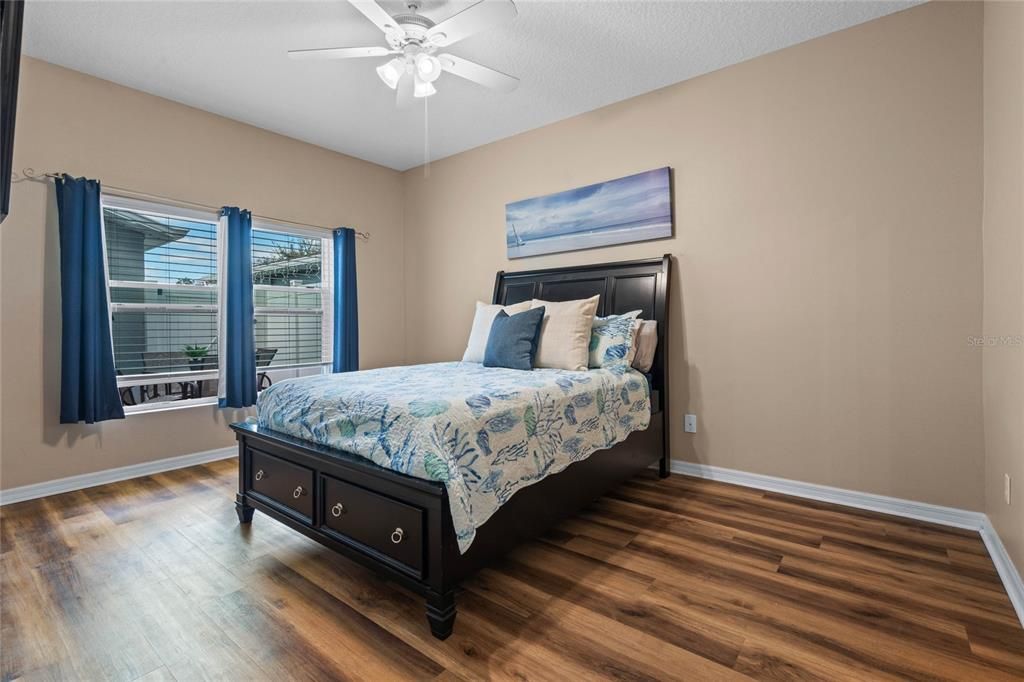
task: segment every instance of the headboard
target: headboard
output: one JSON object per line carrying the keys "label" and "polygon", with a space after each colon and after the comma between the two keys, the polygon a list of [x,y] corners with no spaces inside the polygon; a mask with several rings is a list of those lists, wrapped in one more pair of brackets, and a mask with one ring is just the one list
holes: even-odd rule
{"label": "headboard", "polygon": [[[600,295],[597,315],[619,314],[640,309],[642,318],[658,321],[658,344],[651,370],[652,405],[657,409],[667,404],[668,348],[668,298],[671,263],[670,254],[660,258],[516,272],[497,272],[492,303],[507,305],[535,298],[553,301],[575,300]],[[656,390],[658,394],[657,400],[653,394]]]}

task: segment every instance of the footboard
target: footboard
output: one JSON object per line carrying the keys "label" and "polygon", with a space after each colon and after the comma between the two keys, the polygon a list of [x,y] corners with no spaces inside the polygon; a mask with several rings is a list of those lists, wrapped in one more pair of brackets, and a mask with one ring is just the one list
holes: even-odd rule
{"label": "footboard", "polygon": [[444,548],[455,541],[444,485],[413,478],[380,467],[367,460],[275,433],[263,431],[251,424],[234,424],[239,446],[239,489],[235,506],[241,523],[250,523],[257,509],[330,548],[427,597],[428,616],[433,634],[443,639],[450,634],[455,615],[453,585],[445,585]]}
{"label": "footboard", "polygon": [[479,529],[473,544],[465,554],[460,553],[450,514],[448,496],[443,484],[411,477],[378,466],[362,458],[247,424],[233,424],[239,444],[239,487],[235,506],[241,523],[251,523],[255,509],[424,596],[431,632],[442,640],[451,634],[456,614],[455,591],[461,581],[492,560],[575,513],[619,483],[651,466],[662,457],[662,413],[657,413],[647,430],[635,432],[612,448],[595,452],[588,458],[519,491]]}

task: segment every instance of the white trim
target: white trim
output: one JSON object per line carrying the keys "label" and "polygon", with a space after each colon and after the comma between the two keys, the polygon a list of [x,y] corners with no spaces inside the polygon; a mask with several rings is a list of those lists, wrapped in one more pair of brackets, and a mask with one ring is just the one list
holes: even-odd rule
{"label": "white trim", "polygon": [[199,370],[192,371],[188,370],[145,374],[119,375],[117,383],[119,388],[166,383],[177,383],[185,381],[214,380],[218,378],[219,369]]}
{"label": "white trim", "polygon": [[[227,216],[222,215],[218,218],[216,237],[218,290],[216,315],[217,325],[217,341],[218,353],[226,356],[226,316],[224,308],[228,303],[227,280],[228,276],[227,263],[227,241],[228,221]],[[218,371],[217,394],[218,400],[226,397],[226,372],[219,372],[224,367],[219,358],[218,363]]]}
{"label": "white trim", "polygon": [[210,406],[217,406],[219,402],[219,398],[215,396],[205,396],[201,398],[185,399],[186,400],[157,401],[145,402],[131,406],[124,406],[125,415],[127,416],[165,412],[195,407]]}
{"label": "white trim", "polygon": [[253,286],[254,290],[262,290],[275,291],[285,293],[321,293],[324,287],[318,286],[307,285],[292,287],[294,286],[257,284]]}
{"label": "white trim", "polygon": [[115,288],[138,289],[166,289],[182,291],[207,292],[217,292],[217,285],[214,283],[205,285],[169,283],[145,281],[117,280],[110,280],[110,287]]}
{"label": "white trim", "polygon": [[1024,583],[1006,551],[989,519],[984,513],[804,482],[683,461],[673,461],[670,468],[673,473],[712,480],[824,502],[954,527],[977,531],[985,544],[1020,621],[1024,626]]}
{"label": "white trim", "polygon": [[308,225],[304,225],[276,222],[270,219],[258,217],[254,215],[252,218],[252,229],[258,231],[280,233],[288,236],[301,237],[315,239],[326,239],[331,233],[332,229]]}
{"label": "white trim", "polygon": [[113,311],[111,297],[109,257],[107,249],[106,229],[105,225],[104,212],[102,206],[102,185],[100,191],[101,202],[100,215],[100,229],[101,259],[103,266],[104,285],[106,297],[108,330],[110,337],[111,360],[112,364],[116,364],[116,352],[113,331]]}
{"label": "white trim", "polygon": [[219,211],[202,209],[177,204],[170,200],[152,200],[130,197],[106,190],[101,190],[101,202],[102,206],[145,213],[173,219],[181,219],[193,222],[201,222],[213,225],[218,223]]}
{"label": "white trim", "polygon": [[148,312],[162,312],[180,314],[190,314],[200,312],[217,312],[218,304],[165,303],[137,303],[115,302],[111,304],[113,312],[129,312],[133,311]]}
{"label": "white trim", "polygon": [[671,470],[676,473],[775,492],[825,502],[966,529],[981,531],[985,517],[983,513],[936,505],[880,495],[855,491],[718,467],[673,460]]}
{"label": "white trim", "polygon": [[0,491],[0,505],[10,504],[145,476],[234,457],[237,453],[237,448],[232,446],[163,459],[43,482]]}
{"label": "white trim", "polygon": [[334,272],[335,264],[333,240],[333,232],[323,238],[321,244],[321,251],[323,260],[321,274],[321,308],[323,312],[321,319],[321,358],[327,359],[326,366],[333,368],[334,304]]}
{"label": "white trim", "polygon": [[989,518],[985,515],[984,524],[980,532],[990,556],[1002,581],[1004,587],[1022,625],[1024,627],[1024,581],[1008,554]]}
{"label": "white trim", "polygon": [[320,316],[324,313],[321,308],[284,307],[277,307],[263,306],[263,307],[254,307],[255,315],[292,316],[298,316],[302,315],[311,316]]}

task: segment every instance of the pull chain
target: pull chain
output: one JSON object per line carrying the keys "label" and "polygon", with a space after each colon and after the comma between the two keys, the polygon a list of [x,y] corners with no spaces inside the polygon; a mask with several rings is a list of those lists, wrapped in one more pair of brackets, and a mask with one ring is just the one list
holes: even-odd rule
{"label": "pull chain", "polygon": [[430,177],[429,139],[428,108],[429,97],[423,97],[424,105],[424,177]]}

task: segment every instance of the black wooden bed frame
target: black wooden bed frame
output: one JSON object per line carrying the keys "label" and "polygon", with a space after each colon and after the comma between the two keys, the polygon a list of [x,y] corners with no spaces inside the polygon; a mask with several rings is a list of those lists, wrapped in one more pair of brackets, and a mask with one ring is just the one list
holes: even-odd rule
{"label": "black wooden bed frame", "polygon": [[235,506],[241,524],[249,524],[255,509],[424,596],[432,634],[442,640],[451,634],[456,614],[455,595],[459,582],[493,559],[575,513],[623,481],[660,461],[660,476],[669,476],[668,421],[668,300],[671,259],[669,255],[656,259],[518,272],[497,272],[492,302],[510,304],[534,298],[557,301],[574,300],[600,294],[599,316],[642,309],[642,318],[658,321],[658,346],[650,373],[652,416],[649,429],[632,433],[627,439],[515,493],[479,530],[466,554],[459,553],[444,485],[388,470],[358,456],[243,423],[233,424],[239,447],[239,487]]}

